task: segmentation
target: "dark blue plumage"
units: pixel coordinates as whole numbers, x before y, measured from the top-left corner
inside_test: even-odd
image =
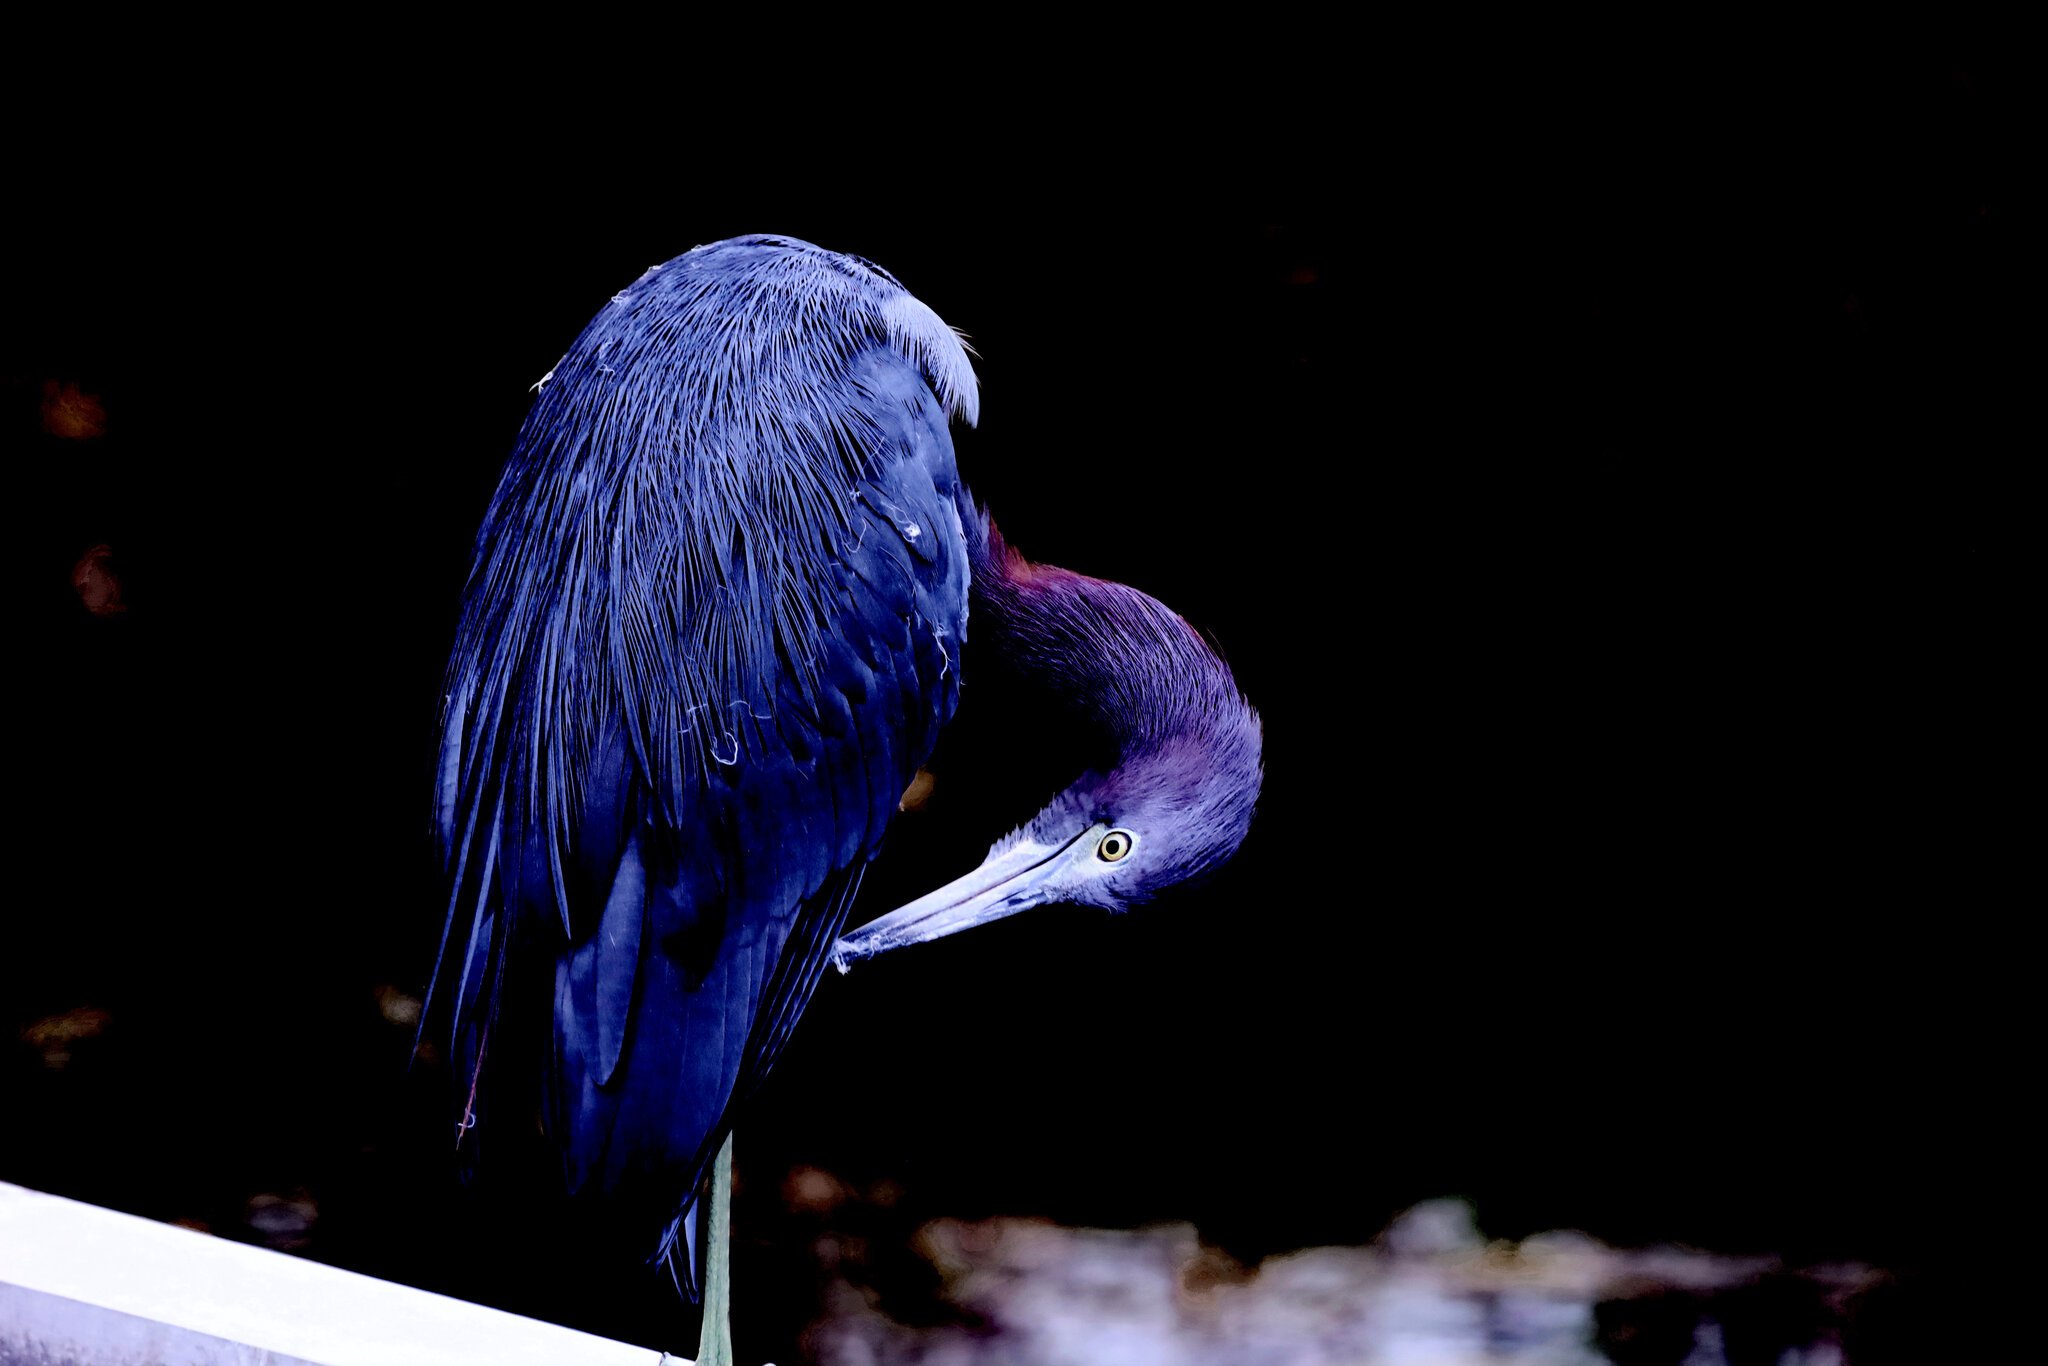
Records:
[[[552,371],[520,433],[481,532],[450,672],[443,736],[439,824],[452,890],[444,966],[468,1123],[487,1127],[493,1102],[535,1083],[571,1191],[623,1189],[659,1230],[688,1202],[730,1097],[764,1073],[802,1006],[897,801],[956,704],[970,573],[958,527],[948,409],[973,413],[972,377],[956,337],[890,279],[802,243],[759,237],[705,247],[651,270],[596,317]],[[554,1000],[554,1057],[506,1059],[490,1048],[486,1029],[500,1008],[528,1008],[536,991]],[[552,982],[513,951],[552,957]]]
[[[600,312],[540,386],[481,529],[447,684],[437,814],[450,900],[430,1019],[446,1021],[458,1070],[461,1146],[487,1162],[497,1133],[530,1133],[536,1111],[569,1193],[596,1198],[648,1252],[667,1249],[738,1102],[768,1072],[829,959],[848,962],[1055,898],[1122,907],[1226,859],[1243,837],[1259,782],[1259,727],[1221,661],[1179,617],[1136,590],[1030,564],[1008,550],[959,485],[947,417],[975,418],[975,378],[958,338],[884,271],[791,239],[757,236],[705,246],[649,271]],[[840,940],[842,925],[901,795],[956,708],[970,623],[975,646],[1040,679],[1106,757],[997,848],[982,871]]]

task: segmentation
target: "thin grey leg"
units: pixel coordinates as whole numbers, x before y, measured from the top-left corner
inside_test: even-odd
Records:
[[[735,1366],[730,1330],[730,1224],[732,1181],[733,1139],[729,1131],[715,1160],[711,1180],[711,1201],[705,1222],[706,1253],[699,1349],[696,1366]]]

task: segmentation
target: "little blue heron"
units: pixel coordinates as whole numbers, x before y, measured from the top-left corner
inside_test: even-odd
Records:
[[[1007,546],[958,479],[948,417],[977,418],[977,381],[960,339],[883,269],[787,237],[751,236],[700,247],[647,272],[604,307],[539,386],[479,533],[448,676],[437,797],[449,910],[431,994],[446,1013],[457,1077],[458,1146],[479,1162],[494,1134],[541,1128],[571,1197],[599,1205],[656,1260],[694,1276],[700,1181],[712,1169],[702,1361],[726,1361],[726,1228],[733,1115],[773,1066],[828,963],[850,963],[1052,901],[1121,909],[1225,861],[1244,839],[1261,778],[1260,724],[1221,660],[1180,617],[1141,591],[1028,561]],[[1033,677],[1104,756],[963,878],[840,938],[863,877],[907,788],[957,707],[963,672],[994,656]]]

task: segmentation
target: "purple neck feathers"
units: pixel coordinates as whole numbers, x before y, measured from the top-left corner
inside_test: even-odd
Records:
[[[1259,748],[1256,717],[1238,689],[1226,664],[1187,622],[1157,600],[1134,588],[1031,562],[1007,545],[993,523],[983,518],[984,540],[969,532],[975,560],[974,597],[968,638],[1053,694],[1070,713],[1097,726],[1101,737],[1115,746],[1117,762],[1193,742],[1227,761],[1241,751],[1255,765]]]

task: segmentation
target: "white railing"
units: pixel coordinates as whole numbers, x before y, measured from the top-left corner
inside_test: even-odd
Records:
[[[689,1366],[679,1358],[227,1240],[0,1183],[0,1366],[17,1362],[164,1363],[168,1366],[655,1366]]]

